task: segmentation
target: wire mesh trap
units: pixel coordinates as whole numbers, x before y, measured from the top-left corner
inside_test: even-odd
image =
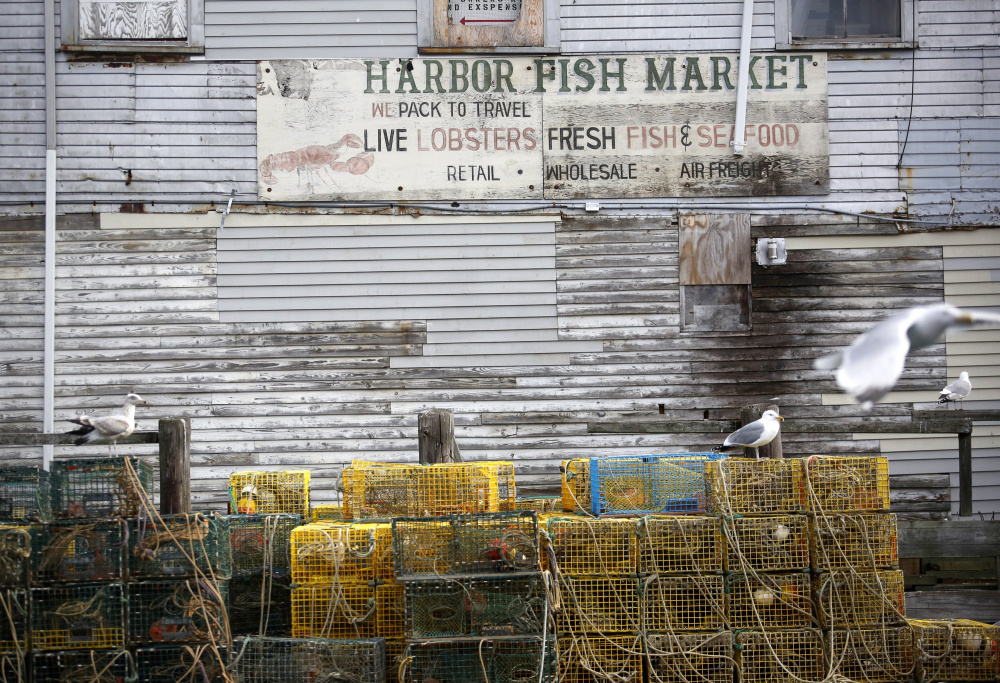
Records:
[[[453,574],[485,574],[534,571],[539,570],[539,537],[536,513],[532,511],[512,511],[506,512],[458,515],[441,518],[410,518],[394,519],[392,523],[393,556],[396,577],[435,576]]]
[[[375,635],[389,639],[400,639],[404,637],[406,619],[405,602],[405,586],[401,583],[386,583],[378,586],[376,597],[376,618]]]
[[[102,584],[81,584],[69,587],[35,588],[30,590],[31,628],[31,641],[34,650],[55,650],[121,648],[125,647],[125,610],[126,604],[122,583],[106,583]]]
[[[127,456],[117,457],[62,460],[55,460],[51,463],[52,503],[54,517],[62,518],[95,517],[99,518],[122,517],[134,517],[138,515],[142,493],[137,490],[126,463],[130,462],[145,493],[151,495],[153,491],[153,466],[148,462]]]
[[[226,517],[212,513],[166,515],[160,520],[151,520],[141,517],[129,521],[129,546],[128,559],[130,580],[169,578],[173,579],[194,577],[199,574],[213,576],[218,579],[228,579],[232,573],[232,560],[229,525]]]
[[[727,631],[718,632],[649,634],[645,640],[647,666],[651,683],[728,683],[733,682],[733,634]]]
[[[124,576],[124,549],[126,533],[124,519],[81,519],[55,521],[35,528],[32,535],[31,576],[33,585],[61,584],[67,582],[97,582],[119,580]]]
[[[314,522],[323,521],[340,521],[345,518],[342,506],[338,503],[328,503],[326,504],[320,504],[312,506],[312,515],[310,521]]]
[[[546,589],[541,573],[531,575],[454,579],[425,579],[408,581],[404,584],[406,621],[405,637],[415,639],[444,637],[536,635],[542,633],[546,611]]]
[[[851,680],[869,683],[892,683],[911,679],[915,669],[913,632],[908,626],[898,627],[856,629],[846,630],[835,629],[825,634],[825,646],[828,662],[832,660],[839,675]]]
[[[594,458],[590,460],[591,514],[618,514],[692,513],[705,511],[705,462],[726,456],[713,453],[674,455],[619,456],[606,458]]]
[[[29,606],[27,589],[0,589],[0,652],[11,652],[24,650],[27,643],[29,628]]]
[[[1000,681],[1000,626],[961,619],[947,620],[924,620],[908,619],[907,623],[913,631],[915,642],[915,651],[918,681]]]
[[[50,473],[40,467],[2,465],[0,469],[0,520],[7,522],[31,522],[42,523],[50,521],[52,515],[51,504],[51,490]]]
[[[810,577],[806,572],[778,574],[753,574],[735,573],[726,577],[727,610],[730,626],[735,629],[765,630],[809,628],[815,626],[811,596]]]
[[[816,605],[821,624],[826,628],[852,628],[871,625],[902,624],[904,619],[904,573],[898,570],[871,572],[836,571],[813,576],[813,587]]]
[[[232,576],[237,577],[259,577],[263,575],[269,575],[276,578],[290,577],[292,564],[291,555],[291,537],[294,529],[300,525],[302,518],[297,514],[271,514],[269,515],[231,515],[227,518],[232,561]]]
[[[338,583],[334,584],[301,586],[292,589],[292,636],[296,638],[370,638],[376,636],[377,590],[382,589],[365,583]]]
[[[323,584],[337,582],[369,581],[375,579],[390,580],[393,576],[392,539],[392,526],[388,523],[343,522],[317,522],[300,526],[292,530],[290,537],[292,579],[297,584]]]
[[[718,519],[712,517],[688,515],[648,516],[637,521],[637,567],[639,573],[706,573],[721,572],[723,568],[723,537]]]
[[[827,570],[854,568],[861,571],[898,567],[897,518],[894,513],[841,513],[815,516],[810,520],[810,543],[813,568]]]
[[[642,683],[642,663],[643,653],[641,637],[632,635],[593,636],[577,635],[570,637],[560,637],[556,639],[557,655],[557,673],[556,680],[560,683],[599,683],[612,680],[616,683]]]
[[[407,652],[412,659],[409,664],[409,680],[413,683],[424,683],[431,680],[441,683],[554,683],[556,656],[552,637],[544,641],[539,637],[535,638],[477,639],[471,642],[427,642],[410,645]]]
[[[310,470],[290,470],[288,471],[244,471],[231,474],[229,482],[230,512],[236,514],[266,514],[287,513],[300,515],[302,519],[310,519],[309,487],[311,475]]]
[[[796,459],[775,459],[753,460],[738,458],[725,458],[706,462],[705,466],[708,492],[708,508],[710,512],[727,515],[786,514],[799,513],[805,509],[802,463]]]
[[[516,498],[514,510],[532,510],[538,513],[554,512],[561,509],[561,497],[557,496],[538,496],[540,497]]]
[[[280,579],[264,575],[248,578],[234,578],[228,582],[229,599],[228,612],[231,633],[235,636],[259,635],[286,636],[291,634],[291,584],[288,578]]]
[[[547,540],[562,574],[569,575],[626,575],[636,572],[636,525],[634,520],[609,518],[595,519],[580,517],[555,517],[548,520],[548,533]]]
[[[135,644],[168,644],[206,642],[225,643],[229,640],[228,618],[227,614],[228,584],[224,580],[213,584],[203,580],[148,581],[129,584],[129,641]]]
[[[784,572],[808,569],[810,565],[808,518],[804,515],[771,515],[763,517],[734,517],[723,519],[722,526],[726,540],[726,566],[729,571],[740,572],[760,571],[765,572]]]
[[[591,508],[590,459],[572,459],[562,461],[560,468],[562,474],[561,483],[561,504],[562,510],[568,512],[589,513]]]
[[[236,683],[317,683],[323,681],[348,681],[352,683],[382,683],[387,680],[395,681],[395,677],[386,677],[386,644],[383,638],[333,640],[316,638],[302,639],[263,637],[250,637],[236,641],[234,648],[237,658],[232,668]]]
[[[29,678],[29,665],[26,659],[26,654],[22,651],[0,651],[0,681],[15,683],[25,683]]]
[[[824,655],[822,634],[819,630],[805,629],[785,631],[743,631],[736,634],[737,683],[799,683],[803,681],[820,681],[824,679]]]
[[[694,575],[688,576],[652,575],[639,580],[639,597],[642,628],[647,632],[709,631],[726,627],[726,617],[724,595],[724,578],[719,575]]]
[[[575,577],[563,576],[558,580],[561,597],[561,610],[556,615],[557,630],[561,634],[610,633],[639,631],[639,615],[639,596],[637,579],[628,578],[596,576],[586,577]]]
[[[139,683],[229,683],[225,675],[229,660],[228,649],[208,644],[187,644],[183,645],[158,645],[135,648],[135,657]]]
[[[806,507],[810,512],[823,513],[854,511],[889,511],[889,499],[888,458],[880,456],[845,457],[835,456],[813,456],[802,460],[805,488]]]
[[[404,640],[393,638],[385,638],[386,662],[386,683],[399,683],[401,679],[399,675],[400,666],[404,664],[406,655],[405,654],[408,645]]]
[[[30,527],[22,526],[0,526],[0,587],[7,586],[26,586],[28,581],[30,562],[32,538]]]
[[[122,683],[135,680],[136,674],[134,659],[127,650],[117,649],[115,650],[74,650],[54,652],[43,652],[34,654],[31,660],[33,680],[39,683]]]

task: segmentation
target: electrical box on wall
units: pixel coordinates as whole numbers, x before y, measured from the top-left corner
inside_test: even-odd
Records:
[[[759,265],[765,266],[784,265],[787,261],[787,256],[784,238],[758,238],[757,243],[757,261]]]

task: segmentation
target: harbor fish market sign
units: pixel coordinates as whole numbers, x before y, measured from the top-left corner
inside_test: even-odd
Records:
[[[826,54],[764,54],[751,58],[744,156],[732,155],[738,64],[736,55],[642,55],[585,57],[299,60],[260,62],[258,69],[258,174],[260,198],[275,201],[348,200],[641,198],[645,197],[818,195],[830,191]]]

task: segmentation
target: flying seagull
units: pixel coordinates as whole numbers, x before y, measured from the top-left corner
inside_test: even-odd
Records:
[[[856,338],[848,348],[817,359],[814,363],[815,368],[821,370],[836,370],[835,376],[838,386],[858,400],[866,410],[892,390],[903,371],[906,355],[911,351],[933,345],[949,327],[989,324],[1000,325],[1000,315],[991,312],[964,310],[948,304],[935,304],[910,309],[886,319]]]
[[[712,450],[719,452],[737,448],[754,448],[759,460],[759,447],[770,443],[780,432],[780,421],[784,420],[775,410],[767,410],[762,414],[761,418],[744,426],[727,436],[723,444]]]
[[[970,394],[972,387],[968,372],[962,371],[959,376],[959,379],[947,385],[940,393],[940,397],[938,403],[959,402],[964,410],[964,399]]]
[[[147,404],[146,400],[134,393],[129,393],[126,398],[122,410],[118,413],[101,417],[94,417],[83,415],[69,421],[81,426],[67,433],[79,437],[73,442],[77,445],[99,441],[109,441],[109,455],[114,447],[114,454],[117,455],[116,443],[118,439],[130,436],[135,429],[135,406],[141,404]]]

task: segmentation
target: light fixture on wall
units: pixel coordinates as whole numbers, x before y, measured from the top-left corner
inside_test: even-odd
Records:
[[[787,255],[785,247],[785,239],[780,238],[758,238],[756,251],[758,264],[763,266],[784,265],[787,261]]]

